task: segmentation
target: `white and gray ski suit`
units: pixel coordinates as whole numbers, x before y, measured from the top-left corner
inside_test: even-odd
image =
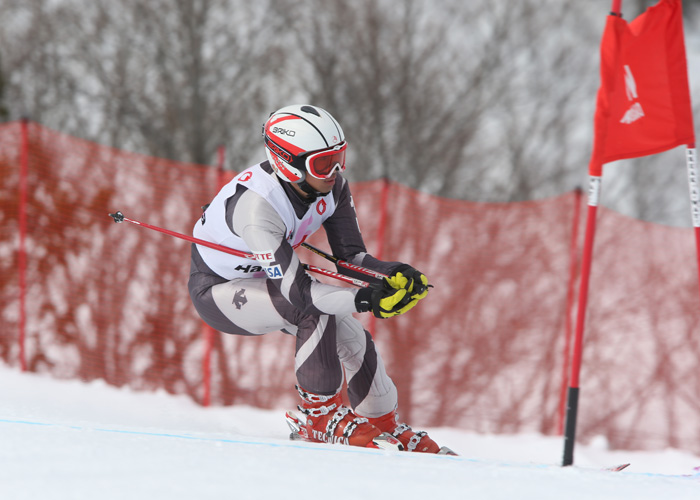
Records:
[[[280,181],[267,161],[241,172],[218,193],[194,227],[193,235],[200,239],[255,254],[258,260],[248,260],[196,244],[192,244],[191,269],[188,287],[194,306],[204,321],[215,329],[229,334],[258,335],[280,330],[296,337],[295,369],[298,384],[307,391],[323,395],[334,395],[342,386],[344,373],[347,378],[348,395],[352,408],[362,416],[377,417],[394,410],[397,404],[397,392],[370,335],[354,317],[356,289],[329,285],[315,280],[303,269],[294,249],[323,225],[333,254],[343,260],[387,274],[401,263],[380,261],[366,253],[347,181],[339,175],[331,192],[309,202],[298,195],[291,185]]]

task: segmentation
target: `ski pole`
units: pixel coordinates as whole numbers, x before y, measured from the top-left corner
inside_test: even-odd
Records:
[[[352,264],[324,251],[305,242],[300,244],[307,249],[336,264],[341,267],[359,272],[366,275],[379,279],[387,278],[389,276],[364,267]]]
[[[317,273],[329,277],[334,278],[347,283],[355,285],[359,287],[366,288],[370,286],[370,283],[359,279],[354,278],[332,271],[322,268],[307,264],[302,264],[303,268],[308,271]]]
[[[118,211],[115,213],[110,213],[109,216],[113,218],[115,223],[128,222],[150,229],[188,241],[233,255],[253,260],[256,260],[254,255],[241,251],[189,236],[142,222],[130,219],[124,216],[122,212]]]
[[[253,254],[220,245],[214,243],[173,231],[125,217],[122,212],[108,213],[113,219],[115,223],[127,222],[150,229],[172,236],[194,243],[216,250],[236,256],[252,260],[257,260]],[[357,279],[332,271],[307,264],[302,264],[303,268],[308,271],[316,273],[355,285],[359,287],[368,287],[370,283]]]
[[[335,256],[313,246],[305,242],[300,245],[315,253],[336,264],[341,267],[359,272],[381,280],[381,279],[389,277],[386,274],[380,273],[373,270],[344,261]],[[429,284],[428,283],[427,288],[433,288],[433,285]]]

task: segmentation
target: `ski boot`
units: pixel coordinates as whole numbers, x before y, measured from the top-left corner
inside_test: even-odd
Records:
[[[359,417],[348,407],[342,404],[340,392],[331,396],[315,395],[296,386],[304,403],[297,408],[306,416],[303,420],[291,411],[286,412],[286,420],[291,430],[290,439],[295,440],[299,439],[312,442],[331,443],[338,443],[353,446],[383,449],[400,451],[404,448],[399,441],[391,435],[380,430],[368,422],[368,419]]]
[[[440,447],[436,442],[431,439],[425,431],[414,432],[407,424],[398,422],[398,414],[395,410],[387,414],[376,418],[368,418],[369,422],[380,430],[392,435],[400,441],[406,451],[417,452],[430,453],[446,455],[458,455],[447,447]]]

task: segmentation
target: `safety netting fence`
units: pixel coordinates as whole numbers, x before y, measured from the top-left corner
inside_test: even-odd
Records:
[[[184,394],[204,405],[248,404],[264,408],[290,408],[297,404],[293,365],[294,343],[292,337],[277,332],[260,337],[237,337],[214,332],[204,326],[190,303],[186,285],[189,272],[190,243],[177,238],[127,224],[115,224],[107,213],[120,210],[128,217],[187,235],[221,183],[233,176],[210,166],[181,163],[122,151],[58,133],[32,121],[0,124],[0,312],[2,319],[0,359],[15,368],[88,381],[101,378],[111,385]],[[399,391],[401,416],[415,426],[448,426],[486,433],[560,432],[575,312],[585,197],[574,191],[549,199],[503,204],[470,202],[431,196],[385,180],[352,183],[351,188],[368,251],[389,260],[407,261],[425,273],[434,287],[426,300],[408,314],[385,321],[359,316],[372,333]],[[600,207],[586,323],[577,435],[582,441],[604,435],[614,448],[678,447],[700,452],[700,298],[693,229],[668,227],[632,219]],[[301,260],[327,269],[330,263],[300,247]],[[328,250],[322,230],[309,243]]]

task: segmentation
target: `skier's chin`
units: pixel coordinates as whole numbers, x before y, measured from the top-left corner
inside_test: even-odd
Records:
[[[320,193],[326,194],[330,192],[333,188],[336,182],[337,174],[334,174],[331,178],[325,179],[307,178],[307,183],[315,190]]]

